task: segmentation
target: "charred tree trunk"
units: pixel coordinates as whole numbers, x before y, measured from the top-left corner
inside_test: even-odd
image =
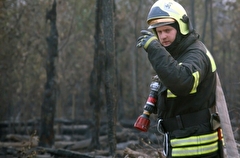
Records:
[[[195,30],[196,28],[195,15],[195,6],[194,8],[195,4],[195,0],[190,0],[191,12],[191,18],[190,16],[192,24],[192,25]]]
[[[110,152],[111,156],[115,157],[116,147],[116,120],[117,116],[116,107],[117,100],[116,95],[116,76],[115,55],[115,34],[114,36],[115,31],[113,19],[114,15],[113,14],[113,9],[114,5],[113,0],[104,0],[103,3],[103,26],[104,34],[105,52],[106,56],[105,67],[105,85],[106,99],[107,109],[108,129],[108,137]]]
[[[203,23],[203,27],[202,38],[202,42],[204,43],[206,31],[207,24],[208,18],[208,8],[209,0],[205,0],[204,4],[205,6],[205,15]]]
[[[45,86],[44,100],[41,109],[41,117],[40,132],[40,136],[39,145],[45,147],[51,147],[54,143],[54,128],[53,130],[54,123],[54,117],[56,105],[56,76],[55,63],[54,61],[57,56],[58,52],[58,33],[56,25],[56,20],[57,16],[56,9],[56,0],[54,0],[51,10],[46,13],[46,18],[47,22],[49,19],[50,23],[50,35],[46,39],[48,47],[48,55],[46,65],[47,80]]]
[[[95,49],[94,58],[93,69],[90,76],[90,95],[89,93],[90,99],[90,105],[93,106],[93,121],[92,134],[92,138],[90,148],[93,149],[98,149],[100,148],[99,137],[100,117],[100,110],[103,105],[103,100],[102,96],[103,96],[100,91],[102,82],[102,70],[104,67],[104,46],[102,29],[102,0],[98,0],[96,4],[95,33]]]
[[[210,26],[211,30],[210,28],[211,33],[209,34],[211,34],[210,38],[211,36],[211,41],[210,52],[213,53],[214,41],[214,29],[213,24],[214,26],[213,21],[213,4],[212,0],[209,0],[210,6]]]

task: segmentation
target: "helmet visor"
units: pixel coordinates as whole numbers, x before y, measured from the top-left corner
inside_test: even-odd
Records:
[[[151,29],[166,25],[171,24],[175,22],[175,20],[171,18],[164,18],[160,19],[154,19],[148,22],[149,24],[148,30],[149,29]]]

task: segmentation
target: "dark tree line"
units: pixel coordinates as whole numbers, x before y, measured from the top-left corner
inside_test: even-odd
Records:
[[[101,84],[104,84],[106,98],[108,125],[108,136],[110,151],[111,155],[115,156],[116,144],[116,131],[115,127],[116,123],[116,105],[117,101],[116,94],[116,75],[115,52],[115,35],[114,22],[113,20],[114,14],[113,10],[114,4],[113,0],[104,1],[100,0],[96,2],[96,13],[95,36],[95,45],[96,45],[94,58],[93,69],[91,73],[90,84],[91,89],[90,94],[91,100],[90,104],[94,107],[93,111],[93,119],[94,125],[92,133],[92,148],[99,148],[99,126],[100,116],[101,102],[103,94],[100,93]],[[58,53],[58,32],[56,24],[57,15],[56,8],[57,5],[56,0],[54,0],[52,6],[51,10],[47,11],[46,17],[46,21],[50,20],[50,34],[47,38],[48,50],[48,56],[46,64],[47,80],[45,86],[44,100],[42,105],[41,114],[40,139],[39,146],[50,147],[54,144],[54,130],[53,130],[56,105],[56,97],[57,93],[56,76],[55,59]]]

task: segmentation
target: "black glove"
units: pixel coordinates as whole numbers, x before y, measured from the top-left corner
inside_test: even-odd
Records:
[[[142,30],[141,33],[143,35],[139,37],[137,41],[137,45],[135,45],[139,48],[143,47],[145,50],[147,49],[150,43],[154,40],[158,40],[156,36],[152,33],[151,32],[146,30]]]

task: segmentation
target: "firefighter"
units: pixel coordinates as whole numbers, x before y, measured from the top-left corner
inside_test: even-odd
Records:
[[[158,91],[158,99],[156,104],[158,119],[158,123],[157,127],[164,135],[164,148],[163,153],[168,157],[179,157],[184,158],[188,157],[217,158],[222,157],[222,141],[220,141],[219,126],[213,128],[213,122],[218,122],[217,114],[212,115],[209,109],[213,108],[215,104],[216,82],[216,66],[212,56],[204,44],[199,40],[199,36],[192,27],[190,20],[184,8],[179,3],[172,0],[158,0],[153,5],[150,10],[147,18],[147,22],[149,26],[148,30],[142,30],[140,36],[137,41],[137,47],[142,48],[147,52],[148,58],[160,81],[160,87]],[[145,107],[145,111],[150,109],[148,114],[155,110],[152,108]],[[211,120],[217,117],[216,121]]]

